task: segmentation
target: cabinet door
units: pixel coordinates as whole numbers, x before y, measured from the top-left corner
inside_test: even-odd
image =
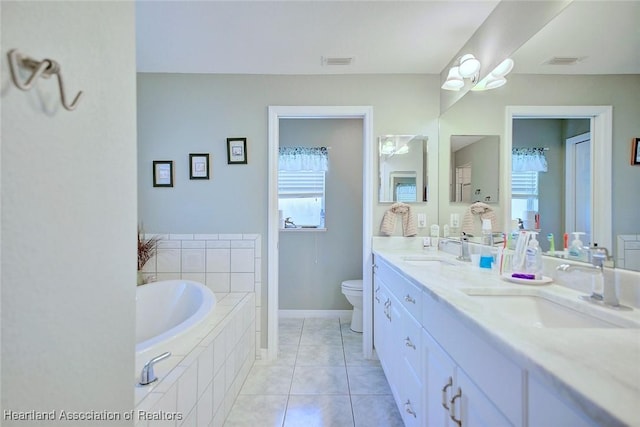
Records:
[[[460,397],[453,402],[451,412],[454,418],[461,420],[462,426],[467,427],[499,427],[512,425],[508,420],[468,377],[465,372],[458,367],[456,373],[456,381],[454,393],[454,398],[457,393]]]
[[[563,401],[556,391],[549,387],[544,385],[534,375],[530,375],[528,385],[528,425],[533,427],[537,426],[554,427],[562,427],[566,426],[579,427],[594,427],[598,424],[587,418],[583,412],[577,407],[573,407]]]
[[[426,385],[426,413],[428,422],[425,424],[431,427],[443,427],[454,425],[449,413],[455,378],[455,364],[426,331],[422,330],[423,337],[422,341],[426,355],[427,380]]]
[[[382,359],[386,347],[384,338],[387,327],[386,311],[387,297],[382,280],[374,275],[374,290],[373,313],[373,324],[374,346],[375,349],[379,358]]]

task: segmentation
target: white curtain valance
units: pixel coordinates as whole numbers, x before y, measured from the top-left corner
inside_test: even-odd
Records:
[[[279,147],[279,170],[284,171],[328,171],[328,151],[326,147]]]
[[[547,161],[544,152],[544,148],[512,148],[512,171],[519,172],[535,171],[540,172],[545,172],[548,170]]]

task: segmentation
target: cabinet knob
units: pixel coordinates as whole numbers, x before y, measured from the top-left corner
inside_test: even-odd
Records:
[[[450,401],[451,406],[449,412],[451,420],[455,422],[458,426],[458,427],[462,427],[462,420],[455,417],[456,414],[455,403],[457,399],[462,397],[462,393],[461,388],[458,388],[457,392],[452,398]]]
[[[408,294],[404,297],[404,298],[406,302],[409,302],[415,304],[416,302],[417,301]]]
[[[407,336],[405,339],[405,345],[414,349],[415,351],[416,349],[416,347],[412,342],[410,338],[410,337]]]
[[[453,385],[453,381],[451,376],[450,378],[449,376],[448,381],[442,389],[442,401],[441,403],[443,408],[444,408],[448,411],[450,409],[447,402],[448,402],[447,389]]]
[[[417,416],[416,412],[412,409],[410,400],[408,399],[405,403],[405,411],[409,414],[416,418]]]

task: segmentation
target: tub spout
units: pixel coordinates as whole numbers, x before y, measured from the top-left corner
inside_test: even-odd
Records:
[[[140,385],[147,385],[157,380],[153,368],[156,363],[169,357],[171,354],[170,352],[166,352],[148,361],[144,366],[141,372]]]

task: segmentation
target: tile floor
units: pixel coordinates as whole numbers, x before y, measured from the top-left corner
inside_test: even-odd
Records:
[[[280,319],[279,323],[280,341],[279,357],[275,362],[256,361],[245,382],[224,425],[230,427],[391,427],[404,426],[379,361],[364,359],[362,352],[362,335],[351,331],[348,323],[337,318]]]

